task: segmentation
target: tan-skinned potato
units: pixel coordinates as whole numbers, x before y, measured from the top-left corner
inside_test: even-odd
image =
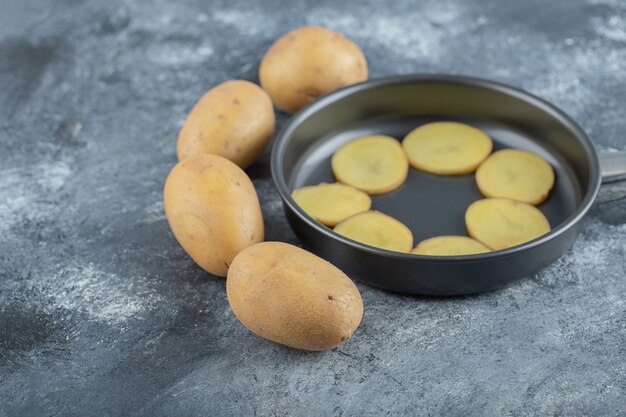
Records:
[[[248,247],[235,257],[229,270],[226,284],[228,301],[235,315],[243,325],[256,334],[272,341],[295,348],[314,351],[331,349],[349,339],[360,323],[363,315],[363,305],[361,296],[356,286],[342,271],[323,259],[293,245],[279,242],[264,242]]]
[[[245,169],[257,159],[265,148],[275,129],[275,115],[271,100],[265,91],[255,84],[242,80],[232,80],[220,84],[207,92],[196,104],[189,114],[179,134],[177,144],[177,151],[178,159],[182,160],[192,155],[208,153],[223,156]]]
[[[368,75],[367,61],[362,51],[355,43],[338,33],[321,27],[309,26],[291,31],[280,38],[269,48],[262,60],[259,71],[260,83],[278,107],[287,112],[294,112],[320,96],[354,83],[365,81]]]
[[[250,245],[263,241],[264,237],[264,225],[258,197],[251,181],[242,169],[232,162],[220,156],[207,154],[200,154],[188,158],[178,163],[169,174],[164,189],[164,207],[168,222],[175,236],[183,248],[200,267],[210,273],[220,276],[226,276],[231,262],[238,253]]]

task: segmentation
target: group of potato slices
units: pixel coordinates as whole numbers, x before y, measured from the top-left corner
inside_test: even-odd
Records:
[[[547,198],[555,182],[554,170],[546,160],[532,152],[516,149],[503,149],[493,153],[493,142],[487,134],[478,128],[459,122],[441,121],[424,124],[409,132],[401,143],[395,138],[383,135],[374,135],[357,138],[341,146],[331,158],[332,170],[337,183],[308,186],[295,190],[292,195],[297,204],[313,218],[343,236],[368,245],[392,251],[437,256],[456,256],[482,253],[509,248],[534,239],[550,231],[550,223],[536,206]],[[413,235],[410,229],[398,220],[381,212],[371,210],[372,201],[370,196],[394,191],[404,183],[410,166],[434,175],[461,175],[475,172],[476,184],[485,198],[472,203],[465,212],[465,222],[469,236],[435,236],[422,241],[413,248]]]

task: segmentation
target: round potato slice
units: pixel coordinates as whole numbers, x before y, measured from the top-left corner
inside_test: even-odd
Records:
[[[383,135],[373,135],[356,139],[342,146],[332,157],[332,170],[337,180],[371,194],[380,194],[394,190],[404,182],[408,173],[408,160],[399,142],[394,138]]]
[[[339,223],[333,230],[339,234],[359,242],[372,246],[392,251],[403,252],[408,252],[412,249],[413,241],[412,232],[403,223],[387,215],[377,211],[368,211],[368,212],[357,214]]]
[[[487,197],[500,197],[512,199],[535,205],[541,204],[547,198],[555,182],[554,172],[550,164],[539,156],[531,152],[515,149],[504,149],[494,153],[481,164],[476,173],[476,179],[478,187],[483,195]]]
[[[445,175],[455,175],[472,173],[492,151],[493,143],[489,136],[479,129],[465,124],[454,122],[434,122],[420,126],[409,133],[404,139],[402,143],[412,167],[431,173]]]
[[[412,253],[421,255],[444,256],[454,256],[476,254],[490,252],[490,249],[481,243],[471,238],[464,236],[437,236],[421,241],[412,251]]]
[[[550,231],[550,225],[543,213],[533,206],[528,204],[509,199],[499,198],[488,198],[476,201],[469,206],[465,214],[465,220],[469,235],[493,250],[506,249],[534,239]]]
[[[365,193],[350,186],[337,183],[330,184],[322,183],[316,186],[309,186],[298,189],[293,192],[292,196],[298,205],[308,214],[316,220],[327,226],[333,227],[343,220],[358,213],[364,212],[369,210],[371,206],[371,198]]]

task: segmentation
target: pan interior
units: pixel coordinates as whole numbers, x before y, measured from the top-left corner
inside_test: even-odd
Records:
[[[582,191],[579,181],[565,158],[537,137],[508,125],[495,121],[470,119],[444,115],[411,115],[375,117],[350,124],[325,135],[312,142],[295,162],[288,179],[288,185],[291,191],[303,186],[335,181],[332,174],[330,158],[339,147],[353,139],[366,135],[383,134],[402,140],[407,133],[421,124],[439,120],[457,121],[475,126],[486,132],[494,140],[494,149],[515,148],[535,152],[547,160],[554,168],[557,180],[548,199],[538,207],[545,214],[554,229],[576,210],[582,198]],[[474,174],[455,176],[434,175],[410,168],[406,182],[399,188],[389,193],[372,197],[372,209],[381,211],[398,219],[411,229],[416,243],[432,236],[452,234],[467,235],[463,214],[470,203],[482,197],[476,185]]]

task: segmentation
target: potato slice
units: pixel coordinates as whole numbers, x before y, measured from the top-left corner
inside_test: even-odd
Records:
[[[404,224],[390,216],[377,211],[368,211],[368,212],[357,214],[339,223],[333,230],[339,234],[359,242],[372,246],[392,251],[403,252],[408,252],[412,249],[413,241],[412,232]]]
[[[550,225],[543,213],[533,206],[528,204],[509,199],[499,198],[487,198],[476,201],[469,206],[465,214],[465,220],[469,235],[493,250],[506,249],[526,242],[550,232]]]
[[[500,197],[512,199],[535,205],[541,204],[547,198],[555,182],[555,174],[550,164],[539,156],[531,152],[515,149],[504,149],[494,153],[481,164],[476,173],[476,179],[478,187],[483,195],[487,197]]]
[[[371,194],[380,194],[394,190],[404,182],[408,173],[408,163],[407,158],[399,142],[394,138],[383,135],[373,135],[356,139],[342,146],[332,157],[332,170],[337,180]]]
[[[490,252],[490,249],[481,243],[471,238],[464,236],[437,236],[421,241],[412,251],[412,253],[423,255],[442,256],[454,256],[476,254]]]
[[[431,173],[445,175],[453,175],[472,173],[491,152],[493,145],[491,138],[481,130],[465,124],[454,122],[434,122],[420,126],[409,133],[404,139],[402,143],[412,167]]]
[[[293,192],[292,196],[298,205],[309,215],[321,223],[327,226],[333,227],[343,220],[353,215],[370,210],[371,204],[371,198],[365,193],[350,186],[338,183],[328,184],[322,183],[316,186],[309,186],[298,189]]]

